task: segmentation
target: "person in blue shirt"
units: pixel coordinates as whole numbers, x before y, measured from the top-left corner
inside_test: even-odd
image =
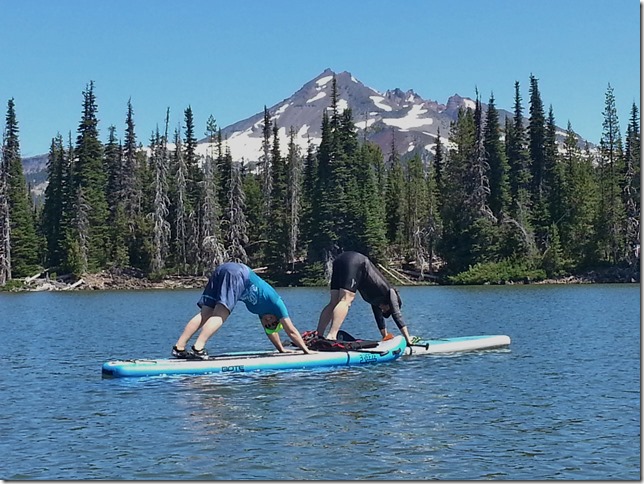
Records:
[[[291,352],[295,350],[286,350],[283,346],[278,333],[279,329],[284,329],[289,338],[306,354],[315,353],[308,349],[300,333],[290,319],[286,306],[273,287],[263,280],[249,267],[241,263],[229,262],[220,265],[213,271],[198,303],[200,310],[187,324],[183,332],[172,349],[172,357],[181,358],[209,359],[205,345],[227,319],[238,301],[243,301],[250,312],[259,316],[262,325],[268,338],[279,352]],[[186,346],[194,334],[201,330],[191,350],[186,350]]]

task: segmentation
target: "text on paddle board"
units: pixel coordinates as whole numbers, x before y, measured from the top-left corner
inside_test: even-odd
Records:
[[[360,356],[360,363],[365,363],[377,361],[377,356],[373,354],[363,354],[361,355]]]
[[[245,370],[243,365],[237,365],[235,366],[223,366],[221,371],[224,372],[244,372]]]

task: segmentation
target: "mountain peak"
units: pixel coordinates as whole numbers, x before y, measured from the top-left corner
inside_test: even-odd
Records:
[[[277,123],[280,146],[284,150],[288,143],[288,134],[292,127],[296,134],[296,142],[305,153],[310,141],[317,145],[321,140],[321,125],[323,113],[332,105],[332,82],[335,77],[337,92],[337,108],[339,112],[351,107],[357,132],[368,140],[378,144],[385,153],[390,152],[392,135],[395,137],[395,144],[402,154],[419,150],[425,154],[431,151],[436,142],[437,132],[449,133],[450,123],[455,120],[454,112],[437,102],[424,99],[411,89],[404,91],[399,88],[388,90],[383,94],[365,85],[348,71],[336,72],[328,67],[318,75],[306,83],[292,95],[268,109],[272,122]],[[235,160],[257,161],[261,155],[263,111],[225,128],[221,131]],[[464,106],[470,100],[452,97],[448,103],[448,107]],[[206,139],[200,141],[205,153]]]

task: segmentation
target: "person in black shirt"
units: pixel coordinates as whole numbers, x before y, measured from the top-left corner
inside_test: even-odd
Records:
[[[383,338],[387,336],[385,318],[392,316],[395,323],[409,344],[411,344],[411,337],[404,321],[400,310],[402,303],[398,291],[389,284],[385,278],[370,260],[363,254],[356,252],[348,251],[340,254],[333,262],[330,289],[330,301],[321,312],[317,328],[318,335],[322,338],[330,322],[331,326],[326,338],[332,340],[337,339],[337,334],[358,291],[364,300],[371,305],[378,328]]]

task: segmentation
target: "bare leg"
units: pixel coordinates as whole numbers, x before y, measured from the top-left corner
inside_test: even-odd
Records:
[[[212,310],[208,313],[208,317],[204,319],[203,310],[202,308],[202,320],[204,321],[199,335],[193,347],[195,350],[199,351],[204,348],[208,340],[222,325],[231,312],[224,306],[218,303],[214,308],[208,308]]]
[[[187,324],[182,334],[177,341],[176,346],[178,350],[183,350],[192,336],[201,328],[203,328],[201,333],[197,341],[202,338],[207,328],[208,335],[203,342],[203,346],[196,348],[201,350],[208,339],[223,323],[230,313],[223,305],[217,304],[215,308],[204,306],[201,309],[200,313],[196,314]]]
[[[355,297],[355,293],[349,291],[344,289],[339,289],[339,300],[333,309],[332,314],[332,321],[331,328],[327,335],[327,339],[335,340],[337,338],[337,334],[348,313],[350,307]]]
[[[204,309],[213,310],[205,306],[201,309],[201,312],[196,314],[187,324],[183,332],[177,341],[175,346],[179,350],[184,350],[187,344],[190,339],[199,329],[203,323],[203,315]]]
[[[319,336],[323,336],[326,329],[332,319],[333,311],[339,300],[339,290],[331,290],[330,296],[330,302],[325,306],[320,315],[317,330]]]

